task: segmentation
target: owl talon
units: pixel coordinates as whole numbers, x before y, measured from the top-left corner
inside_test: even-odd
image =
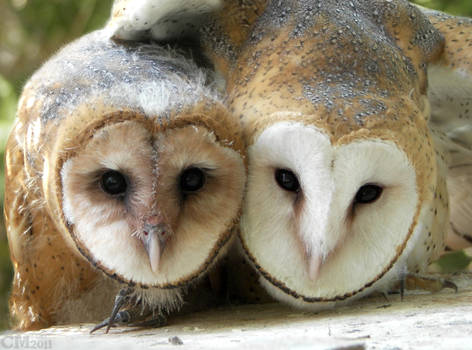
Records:
[[[127,309],[122,311],[118,312],[113,319],[110,317],[106,319],[102,322],[94,327],[90,332],[90,334],[106,326],[107,327],[105,333],[109,333],[108,332],[111,327],[115,327],[119,325],[128,325],[130,322],[132,318],[130,313]]]
[[[402,276],[400,283],[400,299],[402,302],[404,298],[404,294],[406,287],[406,280],[408,276],[406,273],[404,276]]]
[[[442,288],[447,288],[454,289],[455,293],[459,292],[458,291],[458,288],[456,284],[453,282],[445,279],[440,281],[442,284]]]
[[[105,320],[93,328],[90,333],[92,333],[101,328],[106,327],[105,333],[108,333],[110,328],[114,325],[115,321],[120,324],[128,324],[131,317],[128,311],[126,310],[119,312],[119,311],[124,305],[128,303],[130,299],[133,292],[132,288],[127,287],[120,290],[118,294],[116,295],[115,300],[114,306],[111,313],[110,317]]]
[[[133,288],[124,288],[120,290],[118,294],[115,298],[115,303],[110,317],[108,323],[105,333],[108,333],[110,328],[114,324],[115,320],[118,321],[117,313],[118,315],[119,313],[120,317],[126,317],[125,313],[127,313],[127,311],[119,312],[119,311],[125,304],[129,302],[131,293],[133,292]]]
[[[119,311],[115,316],[112,322],[110,317],[94,327],[90,332],[91,333],[95,332],[95,331],[104,327],[107,327],[105,333],[108,333],[108,331],[111,327],[120,326],[147,327],[161,327],[167,324],[167,320],[165,316],[160,313],[155,317],[152,311],[148,310],[142,311],[141,308],[134,308],[132,309]],[[152,318],[148,320],[146,319],[152,314]]]
[[[100,323],[94,326],[90,332],[90,334],[94,333],[95,331],[104,327],[108,325],[109,320],[107,317],[107,319]]]
[[[404,290],[411,290],[420,289],[432,292],[437,292],[445,288],[453,289],[457,294],[458,288],[456,284],[448,280],[438,276],[433,276],[414,274],[405,274],[401,279],[399,288],[400,292],[401,300],[403,300]]]
[[[105,333],[108,333],[110,328],[114,326],[152,327],[160,327],[167,324],[167,318],[159,312],[156,317],[154,313],[150,308],[143,308],[139,303],[128,309],[119,311],[122,307],[129,304],[133,290],[132,288],[124,288],[119,292],[115,298],[115,303],[110,317],[95,326],[89,333],[92,333],[99,329],[106,327]],[[147,318],[151,317],[151,319]]]

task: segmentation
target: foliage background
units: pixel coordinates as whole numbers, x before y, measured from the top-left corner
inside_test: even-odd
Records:
[[[0,0],[0,156],[3,161],[5,143],[12,122],[15,116],[17,100],[23,86],[29,76],[50,56],[60,47],[85,33],[100,27],[104,24],[109,14],[112,0]],[[3,220],[3,214],[0,218],[0,330],[8,327],[7,297],[11,282],[12,274]],[[416,0],[418,4],[458,15],[472,16],[472,0]],[[3,203],[3,162],[0,160],[0,203]],[[0,204],[1,211],[3,212],[2,204]]]

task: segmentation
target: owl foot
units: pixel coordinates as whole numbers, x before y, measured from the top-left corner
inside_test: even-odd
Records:
[[[409,273],[404,275],[400,283],[400,292],[401,300],[403,300],[404,293],[405,289],[410,290],[414,290],[419,289],[428,291],[433,292],[437,292],[445,288],[453,289],[457,293],[458,289],[457,285],[451,281],[438,276],[432,275],[424,275]]]
[[[130,311],[126,310],[119,312],[124,305],[128,304],[131,298],[131,294],[133,293],[133,289],[128,287],[120,290],[118,294],[116,295],[115,300],[114,306],[112,310],[111,316],[99,324],[94,327],[90,332],[91,334],[97,330],[107,326],[105,333],[108,333],[110,328],[116,322],[121,324],[123,321],[126,325],[130,316],[129,312]]]
[[[161,314],[159,314],[156,316],[153,315],[151,319],[146,319],[153,314],[150,312],[144,312],[131,309],[132,310],[124,310],[117,313],[113,321],[114,322],[109,323],[111,318],[108,318],[94,327],[90,332],[91,333],[95,332],[95,331],[104,327],[107,327],[105,333],[107,333],[111,327],[120,326],[148,327],[161,327],[167,324],[167,320],[165,316]]]
[[[135,305],[134,307],[120,311],[125,305],[129,305],[134,290],[131,288],[122,288],[115,298],[115,303],[110,317],[95,326],[90,332],[90,334],[101,328],[106,327],[105,333],[108,333],[110,328],[113,326],[121,325],[119,326],[130,325],[140,327],[156,327],[166,325],[166,319],[164,315],[160,314],[156,316],[154,315],[153,311],[148,308],[143,309],[140,305]]]

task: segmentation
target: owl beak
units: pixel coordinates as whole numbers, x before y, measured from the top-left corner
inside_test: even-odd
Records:
[[[317,254],[310,253],[306,253],[305,257],[307,273],[311,281],[315,281],[317,278],[319,274],[320,268],[323,262],[321,255]]]
[[[170,233],[168,229],[167,225],[163,224],[151,225],[153,224],[145,223],[143,231],[143,243],[149,258],[150,265],[153,272],[157,272],[159,268],[160,260]]]
[[[307,269],[308,275],[311,281],[315,281],[318,277],[322,261],[321,257],[317,256],[314,256],[310,257],[307,263],[308,263]]]

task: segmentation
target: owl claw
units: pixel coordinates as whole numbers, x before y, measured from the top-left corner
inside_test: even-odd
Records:
[[[115,323],[113,322],[118,321],[117,314],[119,313],[121,318],[122,317],[126,317],[127,314],[129,320],[129,314],[125,311],[119,312],[119,311],[123,306],[129,302],[131,293],[133,292],[133,288],[122,288],[118,294],[115,298],[115,302],[105,333],[108,333],[111,326]]]
[[[132,288],[127,287],[120,290],[118,294],[116,295],[115,300],[114,306],[111,313],[110,317],[105,320],[93,328],[90,333],[92,333],[101,328],[106,327],[105,333],[108,333],[110,329],[114,324],[115,322],[123,324],[127,324],[131,318],[129,312],[126,310],[120,312],[119,310],[126,304],[128,303],[130,299],[133,292]]]
[[[402,276],[400,283],[400,298],[402,302],[404,298],[404,294],[406,287],[406,281],[408,274],[407,276],[406,274]]]
[[[454,282],[447,280],[443,280],[442,283],[443,288],[447,288],[454,289],[455,293],[459,292],[458,291],[458,287]]]
[[[101,328],[106,327],[105,333],[108,333],[110,328],[113,326],[114,327],[118,325],[127,325],[130,321],[131,317],[130,313],[126,310],[125,310],[117,313],[116,313],[114,318],[113,319],[110,317],[106,319],[102,322],[95,326],[90,332],[90,334]]]
[[[90,332],[90,334],[94,333],[95,331],[104,327],[107,325],[108,325],[109,319],[107,319],[102,322],[94,326]]]
[[[149,311],[145,313],[139,312],[133,312],[133,310],[123,310],[118,312],[112,322],[110,322],[111,318],[112,317],[108,318],[99,324],[94,327],[90,332],[90,334],[103,327],[107,327],[105,333],[108,333],[108,331],[111,327],[120,326],[148,327],[161,327],[167,324],[167,320],[165,316],[161,314],[154,316],[148,320],[147,318],[154,313]]]
[[[430,275],[423,275],[410,273],[406,273],[401,279],[399,288],[400,292],[401,300],[403,300],[404,292],[406,289],[411,290],[417,289],[421,289],[433,292],[437,292],[445,288],[453,289],[457,294],[458,288],[456,284],[451,281],[438,276]]]
[[[131,288],[122,288],[115,298],[115,303],[110,317],[95,326],[90,332],[90,334],[102,328],[106,327],[105,333],[108,333],[111,327],[116,326],[124,326],[149,327],[157,327],[164,326],[167,322],[166,317],[159,312],[156,317],[152,310],[148,308],[143,309],[140,305],[124,310],[119,310],[130,302],[131,296],[134,290]]]

